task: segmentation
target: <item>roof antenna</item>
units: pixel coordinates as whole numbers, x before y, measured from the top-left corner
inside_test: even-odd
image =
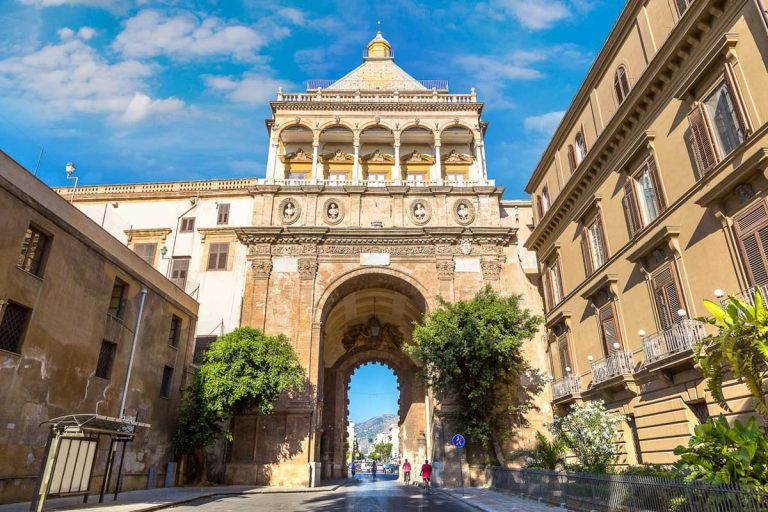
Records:
[[[379,20],[377,20],[377,31],[380,35],[381,31],[381,21]]]

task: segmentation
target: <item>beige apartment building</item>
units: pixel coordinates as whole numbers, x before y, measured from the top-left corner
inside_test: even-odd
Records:
[[[149,485],[163,485],[168,463],[173,461],[172,439],[178,405],[191,359],[198,304],[188,295],[4,153],[0,152],[0,385],[2,400],[0,411],[0,503],[30,500],[44,457],[49,419],[77,414],[135,418],[151,427],[139,429],[134,440],[126,445],[121,478],[122,490],[142,489]],[[100,439],[89,492],[98,493],[104,476],[109,440]],[[125,395],[125,389],[134,338],[133,366]],[[108,490],[114,490],[116,474]]]
[[[545,292],[547,341],[554,406],[562,414],[570,404],[602,398],[611,409],[626,414],[621,463],[666,463],[674,461],[673,448],[688,441],[694,426],[722,410],[713,402],[699,371],[694,364],[690,347],[710,330],[694,318],[708,314],[701,301],[730,293],[749,297],[748,288],[768,284],[768,209],[766,205],[768,156],[768,28],[765,7],[761,0],[629,0],[525,188],[534,198],[536,225],[526,245],[538,254]],[[751,413],[746,388],[731,381],[725,389],[734,418]]]

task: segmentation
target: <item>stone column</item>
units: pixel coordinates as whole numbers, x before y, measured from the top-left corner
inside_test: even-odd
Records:
[[[438,181],[442,179],[441,161],[440,152],[441,147],[440,140],[436,138],[434,146],[435,154],[435,163],[431,170],[430,181]]]
[[[318,163],[319,141],[313,141],[313,149],[312,172],[312,179],[314,183],[323,179],[322,174],[319,169]]]
[[[277,137],[274,131],[270,141],[266,173],[266,179],[270,182],[274,181],[275,177],[275,173],[277,157],[278,145],[278,141]]]
[[[359,140],[354,140],[354,157],[353,170],[352,172],[353,176],[352,178],[354,183],[358,183],[362,178],[360,175],[359,154]]]
[[[394,142],[394,162],[392,180],[398,185],[402,180],[402,174],[400,164],[400,144],[399,137],[397,137]]]
[[[475,158],[474,175],[469,178],[474,181],[479,181],[483,179],[482,160],[482,143],[475,141]]]

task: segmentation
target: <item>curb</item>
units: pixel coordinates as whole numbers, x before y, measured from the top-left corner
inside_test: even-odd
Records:
[[[487,512],[487,509],[481,507],[473,503],[466,502],[457,496],[455,496],[450,492],[441,489],[437,489],[438,492],[449,497],[452,500],[468,507],[472,509],[477,510],[483,512]]]

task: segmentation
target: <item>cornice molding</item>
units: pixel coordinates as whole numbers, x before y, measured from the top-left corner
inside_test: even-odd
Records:
[[[147,229],[132,229],[124,230],[124,232],[127,236],[127,242],[131,242],[133,238],[159,238],[163,241],[165,241],[167,237],[172,231],[170,228],[151,228]]]
[[[322,100],[307,102],[274,101],[269,103],[274,115],[281,111],[355,111],[378,112],[382,111],[391,112],[436,111],[460,111],[482,113],[485,104],[478,102],[473,103],[415,102],[411,103],[399,102],[357,102],[351,97],[349,102],[324,101]]]

